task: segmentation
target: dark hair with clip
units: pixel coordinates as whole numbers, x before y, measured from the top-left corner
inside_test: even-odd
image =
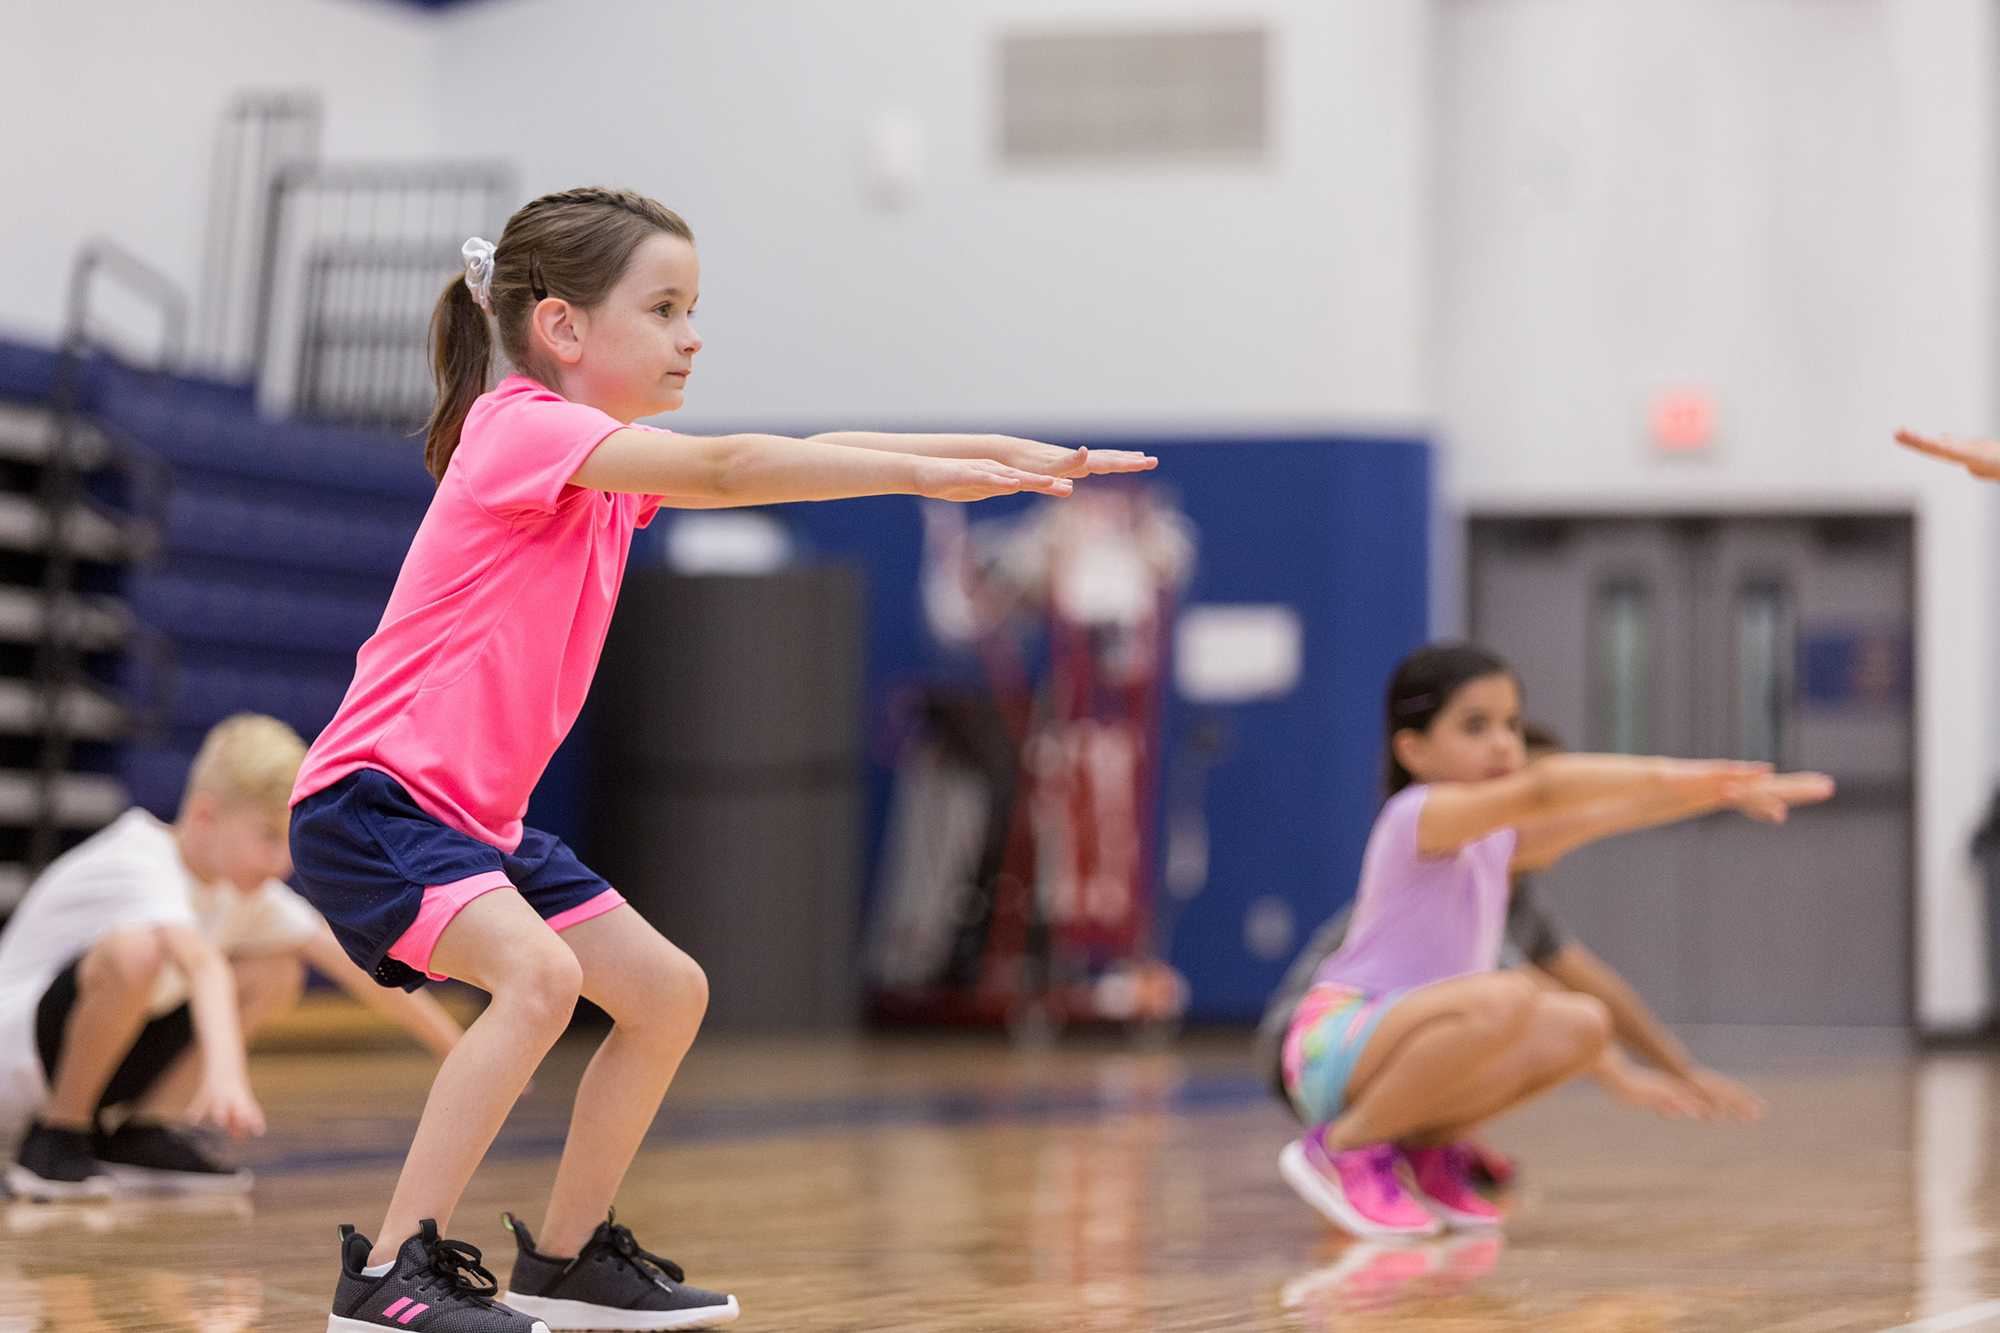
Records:
[[[1473,681],[1501,674],[1518,680],[1509,664],[1496,654],[1467,642],[1446,642],[1426,646],[1409,655],[1396,667],[1387,690],[1383,778],[1386,795],[1392,796],[1415,782],[1395,754],[1395,736],[1405,729],[1425,733],[1459,690]]]
[[[441,482],[472,404],[487,387],[493,368],[495,328],[501,350],[515,370],[554,389],[556,372],[534,355],[530,316],[538,303],[553,296],[585,309],[600,304],[619,280],[637,247],[656,233],[693,241],[692,231],[679,216],[658,203],[629,190],[586,187],[543,196],[522,207],[508,221],[495,250],[489,300],[493,315],[491,324],[460,276],[452,278],[437,302],[430,325],[432,368],[439,395],[427,428],[426,466]]]

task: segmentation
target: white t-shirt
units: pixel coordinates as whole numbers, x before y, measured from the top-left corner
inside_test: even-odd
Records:
[[[0,1146],[11,1144],[47,1096],[48,1088],[35,1043],[35,1013],[52,980],[114,928],[179,925],[193,929],[225,955],[250,955],[300,945],[317,931],[319,919],[312,907],[275,879],[249,893],[198,879],[185,865],[170,828],[137,807],[51,864],[31,887],[0,934]],[[171,966],[164,970],[147,1010],[158,1017],[178,1007],[187,997],[185,979]]]

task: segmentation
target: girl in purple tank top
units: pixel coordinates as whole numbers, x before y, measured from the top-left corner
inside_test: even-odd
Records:
[[[1285,1088],[1311,1130],[1281,1153],[1280,1170],[1292,1188],[1336,1224],[1360,1235],[1427,1234],[1445,1226],[1495,1225],[1501,1214],[1474,1190],[1465,1138],[1474,1128],[1567,1080],[1595,1062],[1609,1038],[1610,1020],[1602,1002],[1581,993],[1544,991],[1519,973],[1495,971],[1512,874],[1544,868],[1583,843],[1730,807],[1766,822],[1781,823],[1789,807],[1831,796],[1832,780],[1815,773],[1776,774],[1764,763],[1561,753],[1526,763],[1519,683],[1503,659],[1469,644],[1437,644],[1401,662],[1387,692],[1385,776],[1388,795],[1366,848],[1350,932],[1344,945],[1322,965],[1283,1042]]]

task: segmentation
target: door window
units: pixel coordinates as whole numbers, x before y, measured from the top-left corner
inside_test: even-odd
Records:
[[[1599,592],[1597,672],[1597,729],[1600,749],[1614,753],[1651,754],[1651,597],[1644,582],[1622,578],[1604,584]]]
[[[1737,758],[1783,764],[1793,686],[1793,632],[1789,593],[1782,584],[1768,579],[1745,582],[1738,590],[1735,613]]]

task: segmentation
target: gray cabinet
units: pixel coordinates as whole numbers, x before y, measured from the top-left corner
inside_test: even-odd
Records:
[[[708,1031],[822,1031],[849,1025],[855,1013],[854,944],[862,869],[863,585],[858,571],[842,566],[810,566],[767,575],[685,575],[634,569],[624,585],[597,681],[592,809],[598,868],[653,924],[703,964],[711,986]]]

